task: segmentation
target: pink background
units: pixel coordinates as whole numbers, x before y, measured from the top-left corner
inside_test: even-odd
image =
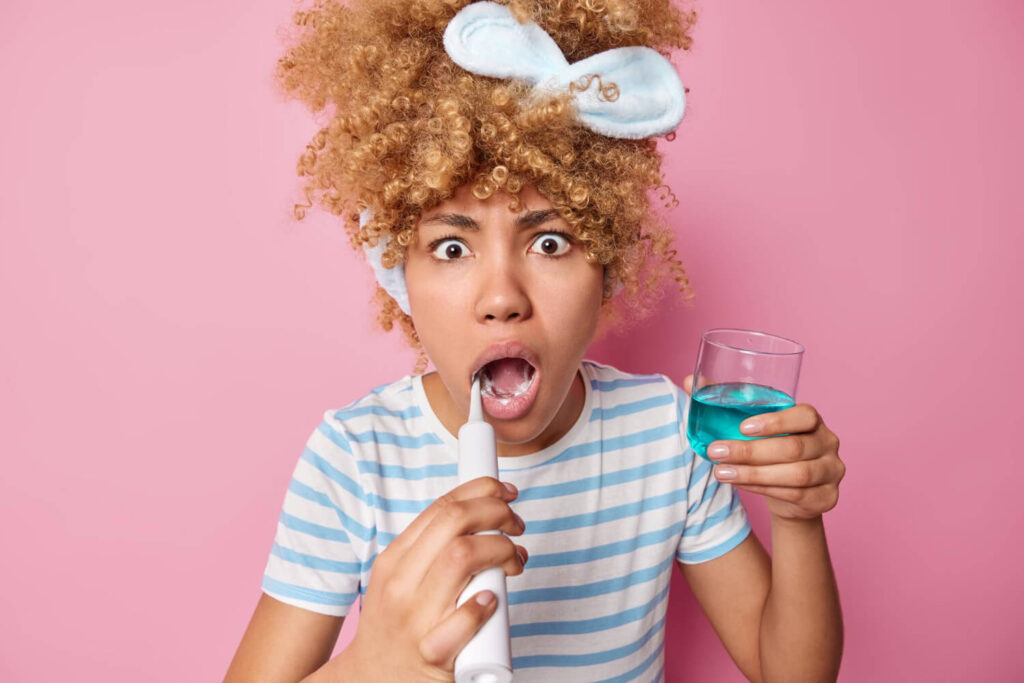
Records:
[[[281,103],[270,88],[279,28],[289,22],[292,2],[52,3],[6,0],[0,10],[0,445],[0,520],[4,550],[0,569],[0,680],[202,681],[221,679],[251,614],[291,469],[321,414],[411,370],[414,358],[396,334],[387,337],[371,328],[370,275],[330,216],[320,213],[297,225],[289,216],[299,188],[292,169],[316,125],[298,103]],[[825,517],[848,629],[841,681],[1010,681],[1024,671],[1021,574],[1020,423],[1022,274],[1021,130],[1024,5],[1013,0],[826,3],[706,2],[692,52],[676,60],[692,95],[687,119],[668,149],[667,175],[681,203],[672,220],[699,298],[694,310],[667,301],[659,318],[594,347],[589,357],[638,372],[664,371],[678,382],[691,371],[700,330],[716,326],[743,326],[791,336],[808,346],[799,399],[814,404],[839,436],[849,469],[839,506]],[[742,681],[682,582],[675,584],[670,610],[667,680]],[[745,497],[761,538],[769,532],[762,500]]]

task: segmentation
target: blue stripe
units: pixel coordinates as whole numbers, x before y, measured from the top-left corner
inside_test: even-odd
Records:
[[[635,642],[625,646],[587,654],[575,655],[566,654],[522,656],[513,658],[513,668],[560,667],[579,667],[605,663],[626,657],[639,650],[646,642],[663,628],[665,618],[664,616]]]
[[[345,530],[363,540],[368,540],[374,536],[376,530],[364,526],[349,516],[326,495],[312,488],[293,478],[289,485],[289,491],[301,497],[334,510]]]
[[[615,556],[635,552],[638,548],[656,544],[678,535],[682,530],[684,522],[677,522],[664,529],[640,534],[631,539],[606,544],[578,550],[535,555],[530,556],[528,563],[531,568],[559,566],[584,563]]]
[[[381,385],[372,389],[371,393],[375,394],[379,394],[398,383],[398,382],[403,380],[397,380],[397,381]],[[411,383],[401,389],[397,389],[395,393],[403,393],[412,390],[412,386]]]
[[[521,489],[516,502],[534,501],[570,495],[601,488],[630,482],[685,467],[693,458],[692,450],[682,454],[636,467],[550,485]],[[351,491],[365,503],[387,512],[419,514],[433,502],[432,498],[423,500],[387,498],[371,494],[362,494]],[[531,533],[534,522],[530,522],[527,531]],[[456,470],[456,474],[447,477],[457,476],[457,466],[453,466]],[[335,479],[329,470],[326,474]]]
[[[428,507],[432,500],[421,500],[387,499],[372,493],[365,493],[360,485],[307,447],[304,451],[302,458],[308,462],[359,500],[366,506],[373,507],[389,512],[406,512],[418,514]]]
[[[665,587],[649,601],[645,604],[634,607],[612,615],[596,618],[568,621],[556,621],[515,624],[510,627],[510,637],[522,637],[540,635],[557,635],[586,634],[611,629],[643,619],[658,605],[662,602],[669,592],[670,582],[666,582]]]
[[[713,465],[707,460],[698,456],[695,459],[696,464],[691,470],[689,478],[689,487],[693,488],[704,483],[708,476]]]
[[[285,582],[279,581],[269,576],[263,575],[262,588],[272,593],[309,602],[337,606],[348,606],[352,604],[358,593],[339,593],[312,589]]]
[[[733,495],[728,504],[724,506],[714,513],[696,522],[690,523],[686,526],[682,534],[684,537],[693,536],[697,536],[710,530],[720,523],[728,519],[739,504],[738,496]]]
[[[281,546],[275,542],[272,547],[271,553],[288,562],[315,569],[357,575],[361,570],[360,562],[346,562],[331,560],[303,553]]]
[[[374,496],[374,506],[383,511],[393,513],[410,513],[418,515],[434,501],[432,500],[389,499],[378,496]]]
[[[591,380],[591,385],[593,389],[604,392],[613,391],[622,388],[644,385],[663,382],[664,378],[659,375],[635,375],[634,378],[610,380],[604,381],[595,379]]]
[[[556,456],[540,464],[524,468],[522,470],[544,467],[563,462],[600,453],[607,453],[611,451],[642,445],[673,436],[678,437],[678,426],[676,422],[672,422],[665,425],[626,435],[579,444],[567,448]]]
[[[311,449],[305,448],[300,458],[325,475],[332,481],[338,484],[346,491],[368,506],[372,504],[373,495],[365,493],[360,484],[335,467],[324,458]]]
[[[597,408],[592,411],[589,421],[592,422],[600,420],[609,419],[642,412],[651,408],[658,407],[670,404],[674,402],[674,396],[670,394],[665,394],[609,408]]]
[[[357,466],[360,473],[373,474],[383,478],[396,478],[406,480],[420,480],[430,478],[458,478],[458,463],[429,465],[420,467],[407,467],[399,465],[383,465],[377,462],[362,460],[358,460]]]
[[[352,454],[351,448],[345,435],[334,429],[333,426],[323,420],[316,429],[333,443],[341,448],[347,453]]]
[[[687,466],[693,459],[693,452],[689,448],[684,453],[659,461],[632,468],[552,485],[538,486],[521,490],[517,501],[540,500],[564,496],[600,488],[633,481]],[[363,492],[360,486],[314,453],[304,454],[304,458],[366,504],[388,512],[419,514],[431,504],[434,500],[392,499]]]
[[[749,521],[745,521],[743,526],[730,538],[719,544],[703,551],[688,553],[689,552],[677,553],[677,559],[687,563],[697,563],[713,559],[726,553],[736,547],[744,540],[751,530]],[[532,556],[529,561],[532,562]]]
[[[313,523],[287,513],[282,510],[279,517],[279,522],[287,528],[323,539],[341,542],[348,542],[350,537],[341,529],[337,529],[324,526]]]
[[[637,666],[621,675],[597,681],[596,683],[626,683],[630,681],[634,681],[636,677],[649,668],[653,662],[657,660],[662,654],[664,649],[664,636],[662,633],[658,646]],[[663,664],[654,680],[659,682],[663,667]]]
[[[353,408],[346,408],[337,410],[333,416],[335,419],[342,420],[356,418],[371,414],[380,416],[407,419],[422,417],[423,413],[419,407],[414,405],[401,410],[392,410],[379,405],[367,405]]]
[[[418,436],[412,436],[370,429],[362,432],[349,432],[348,437],[353,441],[359,443],[370,443],[380,445],[393,445],[408,449],[416,449],[432,445],[444,445],[443,441],[430,431]]]
[[[692,536],[706,532],[727,520],[740,504],[735,496],[730,505],[704,520],[700,526],[685,528],[685,520],[664,529],[640,534],[633,538],[580,550],[531,555],[529,562],[530,567],[557,567],[583,563],[634,552],[638,549],[659,543],[675,536]],[[658,571],[663,571],[664,564],[656,567],[640,570],[624,577],[587,584],[510,592],[508,599],[511,604],[584,598],[620,590],[626,586],[653,578]],[[701,553],[684,554],[688,561],[690,557],[711,559],[716,554],[724,554],[743,539],[739,537],[731,547],[727,542]],[[377,539],[383,550],[397,535],[378,530]],[[528,528],[536,522],[528,522]],[[695,559],[690,561],[697,562],[702,560]]]
[[[592,512],[542,520],[530,520],[523,535],[567,530],[593,526],[628,517],[634,517],[650,511],[672,505],[684,499],[685,489],[646,498],[641,500]]]
[[[554,498],[634,481],[687,466],[693,458],[692,450],[662,460],[635,467],[550,485],[544,485],[521,489],[516,502]]]
[[[371,429],[361,432],[351,432],[346,430],[344,434],[340,432],[324,420],[318,426],[318,430],[334,443],[350,454],[353,454],[348,440],[360,443],[387,444],[409,449],[416,449],[431,445],[444,445],[443,441],[430,431],[418,436],[413,436]]]
[[[534,467],[540,467],[599,453],[607,453],[653,442],[677,434],[677,427],[674,423],[626,435],[576,445],[564,450],[557,456]],[[433,477],[444,478],[457,477],[457,463],[434,465],[417,468],[407,468],[396,465],[381,465],[372,461],[360,460],[356,463],[360,472],[376,474],[381,477],[420,480]],[[397,507],[385,508],[393,511],[420,511],[426,507],[422,501],[395,499],[383,499],[385,505],[393,504]],[[552,494],[538,494],[536,499],[566,495],[596,487],[589,487]],[[372,441],[373,436],[367,437],[362,436],[369,432],[358,435],[358,441]],[[578,482],[566,482],[556,487],[569,487]],[[520,493],[518,500],[525,500],[526,490]],[[528,491],[537,491],[554,487],[537,487]],[[410,440],[418,440],[426,437],[404,437]],[[692,458],[692,451],[689,451],[687,461]],[[600,477],[595,477],[594,481],[600,484]],[[378,436],[385,434],[378,432]]]
[[[645,568],[620,577],[585,584],[571,585],[515,591],[508,591],[508,605],[538,602],[582,599],[620,591],[632,586],[638,585],[657,578],[671,567],[674,562],[674,557],[669,557],[654,566]]]
[[[718,490],[721,484],[718,480],[713,478],[706,487],[701,498],[690,506],[687,511],[687,515],[692,514],[704,503],[712,499]],[[689,489],[686,493],[689,499]]]

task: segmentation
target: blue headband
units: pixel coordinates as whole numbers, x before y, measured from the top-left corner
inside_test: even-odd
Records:
[[[402,311],[407,315],[411,315],[409,306],[404,267],[404,263],[399,264],[395,267],[390,269],[384,267],[382,263],[382,256],[390,240],[390,236],[385,234],[380,237],[376,246],[372,247],[364,244],[364,252],[375,273],[378,283],[398,304]],[[367,208],[359,213],[360,228],[364,226],[372,219],[373,212]]]
[[[525,80],[535,87],[538,94],[572,92],[580,125],[609,137],[638,139],[670,133],[682,120],[685,109],[685,90],[674,68],[668,60],[651,48],[634,46],[607,50],[570,65],[552,38],[534,22],[520,24],[506,6],[491,2],[477,2],[466,6],[455,15],[446,29],[443,38],[445,50],[455,63],[470,72],[484,76]],[[390,240],[390,235],[381,235],[375,248],[364,245],[364,250],[379,283],[398,304],[403,313],[410,314],[403,263],[387,270],[380,260]],[[369,209],[360,213],[360,227],[365,226],[373,216]],[[597,79],[597,87],[588,87]],[[603,87],[605,81],[615,84]]]

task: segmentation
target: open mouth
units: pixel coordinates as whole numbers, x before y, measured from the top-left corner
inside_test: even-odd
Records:
[[[495,399],[507,401],[524,394],[529,390],[536,373],[535,367],[523,358],[502,358],[486,364],[481,370],[481,393]]]
[[[511,420],[522,418],[528,413],[538,396],[540,380],[540,372],[534,365],[520,357],[507,357],[492,361],[483,366],[480,371],[482,408],[493,418]]]

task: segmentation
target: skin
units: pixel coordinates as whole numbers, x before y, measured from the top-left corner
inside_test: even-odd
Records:
[[[531,453],[555,442],[571,428],[583,408],[583,385],[576,371],[597,327],[603,272],[572,247],[558,260],[535,251],[550,231],[570,231],[559,217],[520,230],[516,220],[551,206],[534,188],[523,188],[523,210],[510,212],[506,195],[476,201],[465,186],[452,198],[424,216],[407,255],[406,274],[413,317],[419,337],[438,370],[423,378],[428,399],[444,426],[455,435],[468,414],[470,365],[489,343],[520,339],[540,355],[544,378],[536,403],[526,415],[514,421],[493,420],[501,456]],[[498,528],[510,537],[521,535],[525,526],[508,505],[518,495],[513,487],[485,477],[455,488],[421,513],[375,560],[354,641],[335,658],[328,659],[343,621],[281,603],[263,594],[225,681],[334,681],[453,680],[454,658],[496,607],[472,598],[457,609],[454,602],[473,574],[489,566],[502,566],[509,576],[523,572],[528,550],[503,536],[474,536],[475,531]],[[744,425],[760,421],[759,440],[713,442],[730,448],[714,468],[716,478],[765,497],[771,517],[773,556],[769,557],[754,533],[727,554],[700,564],[679,564],[682,573],[733,660],[750,681],[835,681],[844,643],[838,593],[827,548],[822,515],[835,506],[845,467],[838,454],[839,441],[814,407],[807,403],[746,419]],[[434,250],[429,246],[453,232],[466,248],[447,251],[451,241]],[[474,231],[451,226],[468,218],[479,227]],[[456,263],[437,262],[438,252],[456,257]],[[691,392],[692,375],[683,381],[684,391]]]

